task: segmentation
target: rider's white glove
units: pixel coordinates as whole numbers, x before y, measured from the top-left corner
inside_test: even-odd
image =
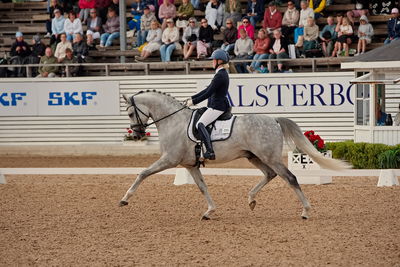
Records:
[[[187,98],[189,99],[186,99],[184,104],[188,107],[193,106],[193,102],[191,98]]]

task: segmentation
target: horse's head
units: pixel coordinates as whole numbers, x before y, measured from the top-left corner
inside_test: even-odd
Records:
[[[128,115],[130,119],[130,127],[133,131],[133,138],[135,141],[140,140],[145,136],[146,132],[145,132],[150,115],[148,115],[148,111],[146,107],[143,106],[139,108],[136,102],[135,101],[134,96],[128,97],[127,95],[123,94],[123,98],[125,99],[127,105],[127,109]]]

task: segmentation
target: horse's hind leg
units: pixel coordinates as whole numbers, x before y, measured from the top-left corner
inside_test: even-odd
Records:
[[[188,172],[189,171],[200,190],[205,197],[208,204],[208,209],[203,215],[201,219],[202,220],[208,220],[210,219],[210,215],[215,212],[216,207],[208,191],[208,188],[199,169],[199,168],[194,167],[192,168],[187,168]]]
[[[274,178],[278,175],[267,165],[262,162],[259,158],[255,157],[252,157],[248,159],[252,164],[263,172],[264,176],[258,184],[253,187],[250,191],[248,195],[248,200],[249,206],[251,210],[255,210],[254,209],[256,205],[256,201],[255,198],[259,191]]]

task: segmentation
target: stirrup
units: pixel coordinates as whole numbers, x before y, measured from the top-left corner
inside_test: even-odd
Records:
[[[205,159],[214,160],[215,160],[216,156],[215,158],[215,153],[213,152],[206,151],[203,156],[204,156]]]

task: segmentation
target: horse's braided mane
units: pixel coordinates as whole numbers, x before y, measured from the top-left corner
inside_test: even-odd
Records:
[[[171,102],[176,103],[182,105],[183,105],[180,101],[173,96],[164,92],[159,91],[154,89],[155,90],[151,90],[141,91],[144,93],[156,93],[167,96],[167,98],[171,100]]]

